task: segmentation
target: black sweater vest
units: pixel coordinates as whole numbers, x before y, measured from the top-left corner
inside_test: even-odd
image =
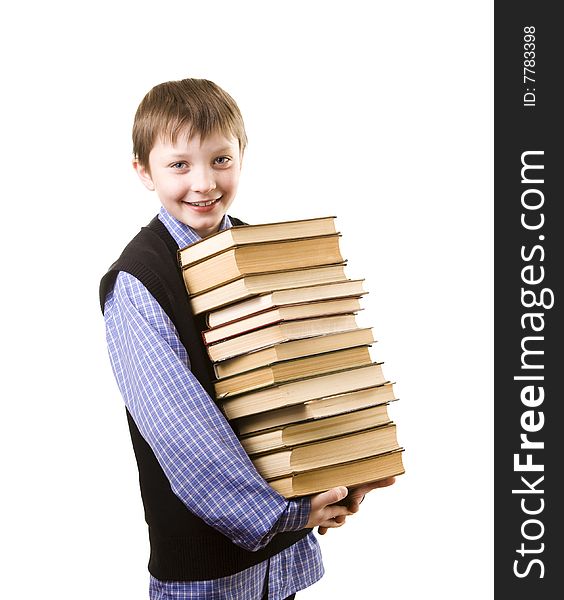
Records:
[[[269,558],[303,538],[311,529],[276,534],[269,544],[255,553],[240,547],[192,513],[174,493],[150,446],[141,435],[130,413],[126,410],[134,451],[138,466],[141,492],[150,540],[150,558],[148,566],[150,573],[159,580],[189,581],[215,579],[236,573]],[[205,323],[193,315],[177,259],[178,246],[161,221],[156,217],[140,231],[126,247],[120,257],[109,269],[100,282],[100,301],[103,312],[106,295],[112,287],[119,271],[126,271],[140,280],[159,303],[176,327],[182,342],[188,353],[193,373],[211,397],[215,400],[212,366],[200,336]],[[244,224],[237,219],[230,217],[233,224]]]

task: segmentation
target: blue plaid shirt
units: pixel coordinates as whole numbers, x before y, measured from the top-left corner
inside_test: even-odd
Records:
[[[175,493],[191,511],[244,549],[257,550],[266,545],[277,532],[303,529],[309,517],[309,499],[287,500],[274,491],[257,472],[222,414],[190,370],[189,357],[172,322],[147,289],[133,276],[121,271],[105,302],[105,315],[108,349],[114,374],[127,407],[142,435],[152,448]],[[150,576],[149,599],[202,600],[228,598],[232,600],[260,600],[268,584],[268,600],[280,600],[315,583],[324,573],[318,542],[313,533],[268,560],[228,577],[205,581],[181,582],[161,582]],[[158,216],[179,246],[183,247],[200,239],[195,231],[174,218],[162,207]],[[232,226],[226,215],[220,229]]]

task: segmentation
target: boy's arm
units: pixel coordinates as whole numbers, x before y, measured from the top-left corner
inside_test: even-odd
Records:
[[[258,473],[221,412],[189,369],[188,356],[171,321],[145,287],[133,276],[120,271],[113,290],[106,299],[105,314],[108,348],[114,373],[128,409],[142,435],[152,448],[175,493],[191,511],[239,545],[249,550],[256,550],[266,545],[276,532],[303,529],[308,521],[310,510],[310,498],[288,501],[272,489]]]

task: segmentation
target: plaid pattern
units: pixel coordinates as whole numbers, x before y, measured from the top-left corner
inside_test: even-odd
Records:
[[[187,353],[172,322],[146,288],[133,276],[120,271],[113,289],[106,298],[105,315],[108,349],[112,368],[124,400],[142,435],[152,448],[175,493],[191,511],[245,549],[256,550],[267,544],[276,532],[302,529],[307,522],[309,511],[309,499],[288,501],[273,490],[257,472],[222,414],[191,372]],[[316,582],[324,574],[320,551],[315,536],[311,534],[271,559],[232,576],[210,581],[184,582],[160,582],[150,577],[150,600],[164,598],[206,600],[223,598],[252,600],[261,598],[268,571],[269,599],[281,599]],[[176,220],[162,208],[159,217],[180,247],[200,239],[192,229]],[[221,229],[232,226],[226,216]]]
[[[315,583],[323,574],[323,568],[319,554],[319,547],[316,539],[311,533],[292,547],[272,557],[267,569],[267,561],[228,577],[209,581],[185,582],[161,582],[150,576],[150,600],[259,600],[263,598],[266,576],[268,571],[268,600],[282,600],[294,593]]]

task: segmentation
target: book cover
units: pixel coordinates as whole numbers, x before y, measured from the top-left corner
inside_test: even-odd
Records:
[[[394,476],[398,476],[405,473],[402,454],[405,449],[399,448],[390,452],[377,454],[353,461],[334,464],[319,468],[304,471],[268,481],[270,486],[288,499],[319,493],[336,486],[345,486],[354,487],[364,483],[372,482]]]
[[[390,452],[399,448],[397,440],[397,428],[394,422],[359,431],[347,432],[330,438],[307,443],[258,455],[251,456],[251,460],[257,469],[267,481],[335,464],[349,462],[380,453]]]
[[[220,405],[228,419],[235,419],[252,414],[263,412],[324,397],[375,386],[386,381],[382,371],[382,363],[374,363],[370,365],[341,370],[272,386],[260,390],[237,395],[219,400]]]
[[[180,267],[185,267],[215,255],[221,252],[238,245],[266,242],[277,240],[289,240],[299,238],[308,238],[337,233],[335,226],[335,216],[329,216],[306,219],[244,225],[246,226],[237,225],[225,230],[219,231],[188,246],[178,249],[178,259]]]
[[[358,313],[362,309],[358,297],[349,298],[324,300],[312,302],[299,303],[271,308],[247,317],[242,318],[216,327],[202,331],[203,340],[206,345],[231,338],[275,323],[342,314]]]
[[[307,338],[312,338],[326,334],[348,331],[358,327],[354,314],[342,314],[333,316],[319,317],[281,322],[236,336],[207,346],[207,351],[212,361],[220,361],[286,341]]]
[[[341,264],[302,268],[239,276],[230,281],[215,286],[203,292],[191,294],[190,300],[193,313],[197,315],[214,309],[221,308],[238,301],[266,292],[316,284],[329,283],[348,280],[345,270],[346,263],[344,260]],[[187,286],[186,278],[184,279]]]
[[[297,358],[292,360],[279,362],[268,366],[259,368],[214,382],[214,386],[217,397],[224,397],[266,387],[277,383],[281,383],[309,376],[358,366],[371,364],[372,360],[368,346],[357,346],[357,347],[341,349],[330,352]]]
[[[255,243],[232,248],[183,268],[182,272],[189,294],[201,293],[245,275],[281,271],[327,265],[336,265],[344,262],[339,243],[340,234],[322,236],[292,240],[280,240]]]
[[[350,411],[335,415],[291,423],[284,423],[283,425],[240,437],[241,443],[250,456],[296,446],[302,444],[334,437],[340,435],[391,423],[387,408],[388,403],[372,406]]]
[[[232,420],[231,423],[235,431],[242,437],[259,433],[299,422],[306,422],[330,416],[340,415],[363,409],[382,405],[397,400],[393,386],[393,382],[387,382],[374,386],[323,397],[264,412],[258,413]]]

